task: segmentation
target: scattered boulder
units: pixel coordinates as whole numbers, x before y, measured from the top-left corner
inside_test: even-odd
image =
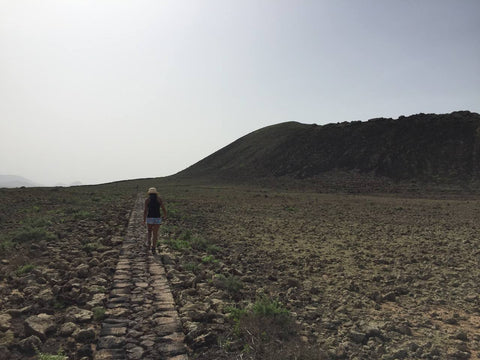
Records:
[[[74,335],[74,337],[77,342],[84,343],[92,343],[95,339],[95,332],[94,328],[90,327],[86,329],[84,329],[78,330]]]
[[[93,356],[94,350],[93,352],[92,345],[90,344],[84,344],[78,348],[76,355],[76,358],[82,360],[86,358],[87,359],[91,359]]]
[[[89,266],[85,264],[80,264],[76,269],[78,279],[79,278],[87,278],[89,274]]]
[[[168,253],[162,253],[162,254],[161,258],[164,265],[175,265],[175,258],[172,254]]]
[[[214,333],[210,332],[207,333],[199,336],[198,336],[191,340],[190,344],[189,344],[192,349],[195,350],[199,348],[211,346],[212,344],[216,343],[217,339],[217,337]]]
[[[0,330],[0,346],[10,346],[14,341],[14,333],[10,330],[5,331],[7,332],[1,332]]]
[[[60,328],[58,333],[60,336],[67,337],[71,335],[77,330],[78,330],[78,326],[75,323],[71,322],[65,322]]]
[[[450,360],[467,360],[471,358],[471,353],[469,352],[453,349],[452,349],[448,351],[447,355],[447,359]]]
[[[88,263],[90,267],[96,267],[100,265],[100,261],[96,258],[92,258],[89,262],[90,263]]]
[[[7,313],[13,317],[16,318],[29,312],[32,310],[32,305],[29,305],[19,309],[11,309],[7,310]]]
[[[93,317],[93,312],[89,310],[83,309],[73,306],[66,310],[67,311],[65,316],[66,320],[71,322],[78,323],[82,323],[90,321]]]
[[[404,359],[408,357],[408,351],[405,349],[399,349],[392,355],[391,359]]]
[[[128,358],[134,360],[139,360],[143,359],[144,351],[145,350],[141,347],[137,346],[138,347],[134,347],[128,350]]]
[[[200,322],[206,320],[209,316],[207,312],[208,306],[209,305],[198,303],[195,304],[191,303],[187,303],[185,306],[180,309],[180,313],[185,316],[189,318],[193,321],[197,321]]]
[[[10,327],[10,322],[12,318],[11,315],[7,314],[0,314],[0,331],[5,331],[9,329]]]
[[[469,340],[466,332],[462,331],[458,331],[453,337],[453,338],[461,341],[468,342]]]
[[[42,341],[41,340],[38,336],[32,335],[22,340],[18,343],[18,346],[21,352],[28,354],[32,354],[42,345]]]
[[[22,303],[25,299],[24,294],[17,289],[13,289],[10,294],[9,299],[10,302],[13,303],[17,304]]]
[[[40,291],[37,296],[34,297],[35,300],[40,303],[45,305],[48,304],[52,304],[54,301],[55,299],[52,290],[48,288],[47,288]]]
[[[367,335],[366,333],[354,330],[353,329],[350,333],[350,339],[355,343],[362,344],[366,342],[367,340]]]
[[[26,333],[29,335],[33,335],[37,336],[44,341],[45,341],[47,337],[47,333],[51,332],[55,330],[55,324],[53,316],[46,314],[42,313],[42,314],[30,316],[30,317],[26,319],[24,324]]]

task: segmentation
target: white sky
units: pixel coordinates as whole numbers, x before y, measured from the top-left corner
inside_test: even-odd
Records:
[[[480,0],[474,0],[189,0],[77,0],[0,0],[0,174],[20,175],[46,185],[79,181],[86,184],[136,178],[163,176],[176,173],[242,136],[261,127],[286,121],[321,124],[423,113],[442,113],[460,110],[480,111]]]

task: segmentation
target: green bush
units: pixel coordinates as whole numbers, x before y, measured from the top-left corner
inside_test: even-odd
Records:
[[[196,273],[199,269],[199,265],[195,263],[187,263],[183,266],[186,271],[190,271],[194,273]]]
[[[106,293],[107,291],[107,289],[105,287],[97,285],[94,285],[89,288],[89,289],[92,293],[96,294],[97,293]]]
[[[279,318],[286,317],[290,316],[290,312],[281,305],[281,303],[276,300],[263,296],[258,299],[253,306],[253,314],[259,316]]]
[[[226,309],[229,314],[229,318],[233,320],[236,330],[239,330],[242,324],[256,322],[273,325],[273,327],[282,327],[289,328],[285,325],[293,324],[293,319],[292,319],[289,311],[282,306],[277,300],[262,296],[253,304],[244,308],[228,307]],[[240,291],[238,280],[230,280],[231,284],[234,284],[232,290]],[[229,278],[223,277],[225,280]]]
[[[101,307],[96,307],[92,308],[93,315],[93,319],[96,321],[98,321],[102,320],[106,317],[105,314],[106,311],[105,308]]]
[[[180,251],[186,249],[190,249],[191,247],[190,243],[188,241],[180,239],[168,239],[164,241],[166,242],[165,243],[173,249]]]
[[[218,263],[218,260],[215,259],[213,255],[206,255],[201,258],[202,263],[206,264],[209,263]]]
[[[83,250],[89,253],[93,251],[96,251],[103,247],[99,242],[89,242],[91,243],[86,243],[82,248]]]
[[[279,301],[264,296],[258,299],[255,303],[243,308],[232,307],[226,308],[229,315],[229,319],[233,322],[233,332],[230,334],[236,339],[235,342],[240,341],[243,345],[242,353],[248,353],[248,358],[269,360],[278,359],[327,359],[321,351],[315,351],[301,342],[299,338],[298,327],[288,310],[283,307]],[[227,347],[231,338],[226,337],[223,341],[225,345],[224,349],[228,351]]]
[[[217,275],[217,281],[220,287],[226,290],[232,295],[236,295],[243,287],[243,285],[239,278],[236,277],[232,275],[232,276]]]
[[[226,307],[225,309],[228,314],[228,317],[236,324],[238,324],[241,318],[247,314],[247,310],[244,308],[230,307]]]
[[[21,229],[15,233],[12,240],[16,242],[22,243],[31,241],[52,240],[56,239],[55,235],[43,228],[35,227],[26,227]]]
[[[16,274],[19,276],[30,272],[36,267],[32,264],[26,264],[20,267],[16,270]]]
[[[192,248],[196,249],[197,250],[205,251],[209,245],[209,242],[204,238],[198,235],[193,235],[195,236],[191,236],[191,240]]]
[[[9,238],[2,236],[0,236],[0,253],[5,253],[11,249],[14,245],[14,243]]]
[[[167,213],[168,217],[172,219],[179,220],[181,219],[181,216],[179,212],[174,203],[171,202],[166,205],[167,209]]]
[[[182,233],[179,237],[181,240],[186,241],[190,241],[192,237],[192,234],[190,230],[187,230],[183,232]]]
[[[25,228],[44,228],[52,224],[52,223],[48,217],[33,217],[29,218],[26,218],[20,222]]]
[[[39,352],[37,348],[36,350],[37,356],[38,356],[38,360],[68,360],[68,358],[64,353],[62,349],[59,349],[59,350],[56,355],[43,353]]]
[[[216,245],[209,245],[206,247],[206,251],[207,253],[211,253],[215,254],[219,252],[221,248]]]

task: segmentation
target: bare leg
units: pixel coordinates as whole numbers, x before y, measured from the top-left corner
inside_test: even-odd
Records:
[[[151,245],[152,231],[153,225],[151,224],[147,224],[147,237],[146,244],[149,249]]]
[[[158,239],[158,233],[160,225],[159,224],[155,224],[152,229],[153,231],[153,240],[152,251],[155,252],[156,250],[157,243]]]

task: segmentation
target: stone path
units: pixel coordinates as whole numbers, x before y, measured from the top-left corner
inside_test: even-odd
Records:
[[[107,317],[103,322],[94,360],[133,360],[140,359],[145,360],[152,359],[184,360],[188,359],[185,346],[181,323],[174,305],[174,300],[168,284],[163,266],[159,257],[151,254],[143,244],[145,237],[145,228],[142,223],[143,217],[143,199],[139,196],[132,211],[113,281],[113,287],[107,303]]]

